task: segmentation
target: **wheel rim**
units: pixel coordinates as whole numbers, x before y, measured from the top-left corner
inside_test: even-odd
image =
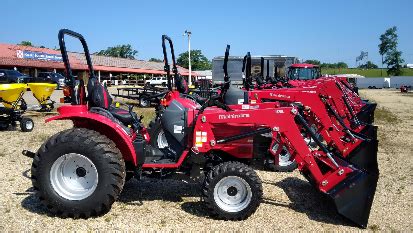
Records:
[[[145,107],[148,106],[148,101],[147,100],[141,99],[141,106]]]
[[[25,128],[29,130],[31,130],[33,127],[33,122],[29,120],[30,121],[26,121],[25,124]]]
[[[92,161],[88,158],[80,154],[73,153],[69,153],[59,157],[53,164],[50,173],[50,181],[52,185],[54,190],[62,197],[69,200],[82,200],[90,196],[96,189],[98,182],[98,173],[96,168]]]
[[[282,167],[288,166],[292,164],[295,161],[291,160],[291,154],[290,154],[285,146],[283,146],[283,148],[279,154],[279,158],[278,165]],[[272,149],[275,153],[278,150],[279,144],[274,144]],[[269,160],[268,158],[268,163],[269,163],[273,164],[274,162],[273,156],[270,156]]]
[[[251,203],[252,195],[251,187],[243,178],[235,176],[230,176],[222,179],[217,183],[214,189],[214,199],[219,208],[227,212],[238,212],[244,209]]]
[[[168,147],[169,145],[167,141],[165,133],[163,129],[161,129],[157,137],[157,142],[158,148],[162,149]]]
[[[282,166],[288,166],[294,162],[290,160],[291,156],[289,152],[284,148],[281,152],[279,156],[279,165]]]

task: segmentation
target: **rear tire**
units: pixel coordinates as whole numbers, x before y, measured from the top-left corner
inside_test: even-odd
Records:
[[[207,206],[213,216],[225,220],[242,220],[247,218],[256,211],[261,202],[263,193],[261,180],[253,169],[239,162],[225,162],[215,166],[209,173],[208,173],[204,182],[203,191],[203,196]]]
[[[32,119],[30,118],[22,118],[20,121],[20,127],[22,132],[30,132],[32,131],[34,127],[34,123]]]
[[[161,121],[159,118],[155,118],[157,119],[153,120],[149,123],[148,132],[151,139],[151,144],[154,148],[161,149],[168,147],[169,147],[168,143],[166,139],[164,131],[162,126]]]
[[[121,154],[114,143],[104,135],[92,130],[81,128],[75,128],[60,132],[51,137],[43,144],[34,157],[31,170],[33,185],[41,202],[53,213],[59,216],[78,218],[87,218],[91,216],[101,215],[109,211],[113,203],[118,197],[122,190],[125,180],[125,164]]]

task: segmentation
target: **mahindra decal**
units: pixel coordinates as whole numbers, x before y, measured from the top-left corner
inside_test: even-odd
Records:
[[[287,95],[273,93],[269,93],[271,97],[275,97],[282,98],[290,99],[291,97]]]
[[[249,118],[250,116],[250,114],[228,114],[224,115],[219,115],[219,119],[221,120],[228,119],[234,119],[245,118]]]

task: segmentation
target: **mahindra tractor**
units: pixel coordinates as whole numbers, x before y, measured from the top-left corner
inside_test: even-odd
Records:
[[[345,77],[331,76],[325,76],[321,75],[321,71],[319,66],[310,64],[294,64],[289,67],[286,78],[285,79],[281,78],[270,77],[269,72],[269,64],[267,59],[267,76],[264,78],[264,59],[261,57],[261,74],[255,77],[255,85],[253,82],[253,78],[251,75],[251,61],[249,52],[244,58],[243,67],[244,79],[244,89],[249,90],[266,90],[277,91],[274,89],[285,88],[304,88],[308,90],[317,90],[320,94],[325,99],[333,106],[337,106],[337,110],[344,121],[348,121],[355,125],[359,125],[364,123],[371,124],[374,122],[374,112],[377,104],[361,99],[354,89]]]
[[[263,190],[260,178],[251,166],[247,165],[254,157],[265,156],[259,153],[245,153],[242,148],[233,148],[232,143],[237,140],[265,134],[270,138],[267,151],[273,155],[276,162],[281,147],[286,150],[296,162],[301,173],[321,193],[330,197],[338,212],[361,227],[366,228],[379,174],[376,155],[360,148],[360,152],[345,156],[327,147],[319,138],[303,115],[304,110],[300,104],[283,106],[277,102],[251,103],[247,93],[243,90],[232,93],[229,82],[220,87],[219,95],[210,97],[200,103],[191,96],[171,88],[164,95],[173,96],[160,116],[161,125],[168,143],[168,150],[152,146],[152,139],[137,114],[132,111],[132,106],[126,106],[128,110],[112,105],[110,96],[106,88],[97,81],[87,45],[83,36],[67,29],[61,29],[58,35],[60,48],[65,66],[71,104],[58,107],[59,115],[49,118],[46,122],[57,120],[69,120],[73,122],[73,128],[58,133],[46,140],[36,153],[25,151],[26,156],[33,157],[31,172],[32,183],[41,202],[53,213],[58,216],[81,218],[100,215],[108,212],[121,193],[125,182],[126,174],[132,172],[136,179],[146,176],[155,178],[180,177],[184,176],[196,180],[202,179],[202,197],[211,215],[215,218],[229,220],[240,220],[248,218],[258,209],[262,199]],[[89,72],[89,77],[86,87],[82,81],[73,76],[64,40],[65,36],[71,36],[79,39],[83,46]],[[226,95],[235,96],[238,92],[237,103],[225,103]],[[316,144],[312,147],[308,147],[308,137]],[[167,36],[162,36],[162,42],[165,47],[165,40],[171,42]],[[186,89],[184,81],[180,86]]]

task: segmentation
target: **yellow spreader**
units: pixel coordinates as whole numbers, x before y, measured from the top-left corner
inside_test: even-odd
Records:
[[[45,83],[28,83],[28,85],[32,92],[34,97],[36,98],[39,103],[41,107],[41,110],[46,111],[51,111],[54,107],[54,101],[50,100],[50,97],[57,86],[57,84]]]
[[[17,84],[0,84],[0,103],[5,107],[0,107],[0,130],[4,130],[8,129],[10,125],[16,126],[16,122],[20,122],[20,127],[23,132],[29,132],[33,130],[34,126],[33,119],[22,116],[27,108],[27,106],[23,98],[23,94],[24,94],[27,88],[27,84],[15,83]]]
[[[0,84],[0,95],[1,101],[0,101],[4,106],[6,108],[13,108],[13,104],[17,104],[20,100],[26,90],[27,86],[26,84],[16,83],[14,84]]]

